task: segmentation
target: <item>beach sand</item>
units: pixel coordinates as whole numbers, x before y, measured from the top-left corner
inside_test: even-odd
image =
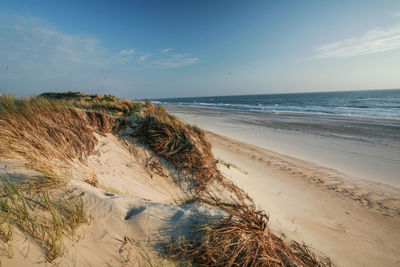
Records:
[[[400,192],[398,179],[400,151],[398,144],[399,121],[353,118],[326,117],[288,114],[271,114],[186,107],[167,106],[168,111],[189,123],[196,124],[202,128],[211,131],[207,133],[207,138],[211,142],[216,158],[221,159],[224,164],[220,164],[221,171],[249,194],[259,206],[270,214],[270,226],[275,232],[288,239],[301,240],[330,257],[339,266],[400,266]]]

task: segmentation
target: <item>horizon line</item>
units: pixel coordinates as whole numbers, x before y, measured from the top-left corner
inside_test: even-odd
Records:
[[[324,93],[328,93],[345,92],[349,92],[370,91],[379,91],[396,90],[400,90],[400,86],[399,88],[371,89],[347,90],[343,90],[321,91],[307,91],[297,92],[275,93],[266,93],[248,94],[244,94],[222,95],[215,95],[199,96],[195,96],[173,97],[151,98],[144,98],[136,99],[140,101],[143,100],[155,100],[172,99],[176,99],[197,98],[201,98],[216,97],[243,96],[247,96],[268,95],[278,95],[299,94],[303,94]]]

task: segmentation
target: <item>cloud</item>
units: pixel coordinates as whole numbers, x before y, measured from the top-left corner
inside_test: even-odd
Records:
[[[393,17],[400,17],[400,12],[399,12],[395,14],[394,13]]]
[[[165,49],[161,49],[162,54],[163,53],[167,53],[171,51],[172,50],[174,49],[172,48],[167,48]]]
[[[147,58],[151,56],[151,54],[147,54],[140,56],[138,62],[141,63],[145,62]]]
[[[398,49],[400,49],[400,25],[394,27],[383,29],[378,28],[367,32],[363,35],[331,43],[321,45],[316,48],[316,54],[314,58],[344,57],[350,57],[378,53]]]
[[[199,58],[195,57],[194,57],[190,54],[171,54],[173,55],[164,56],[164,57],[159,55],[154,59],[150,61],[146,62],[145,66],[150,67],[155,67],[161,69],[171,69],[178,68],[198,63]]]
[[[122,49],[119,54],[114,57],[113,63],[120,64],[125,64],[133,61],[133,55],[135,54],[136,50],[137,49],[132,48],[130,49]]]
[[[123,49],[120,51],[120,55],[131,55],[135,54],[135,50],[136,51],[133,47],[132,49]]]
[[[103,46],[100,40],[83,35],[66,33],[49,25],[38,18],[26,17],[5,14],[0,12],[0,89],[21,87],[38,88],[45,86],[51,87],[56,85],[65,84],[69,86],[102,86],[106,82],[110,84],[119,84],[130,81],[135,74],[149,69],[164,69],[184,67],[196,63],[198,59],[190,54],[183,54],[155,51],[143,51],[130,47],[124,48],[117,51],[111,51]],[[105,76],[107,76],[107,80],[101,79]]]
[[[8,65],[8,74],[0,76],[0,79],[23,79],[46,80],[55,78],[68,76],[72,73],[82,73],[82,71],[104,69],[109,63],[110,56],[106,49],[102,47],[99,40],[79,35],[73,35],[64,33],[55,29],[35,18],[29,18],[14,16],[8,16],[0,14],[0,42],[3,46],[0,50],[0,62]]]

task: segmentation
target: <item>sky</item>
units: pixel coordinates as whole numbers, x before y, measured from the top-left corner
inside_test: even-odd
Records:
[[[232,0],[178,0],[108,1],[0,0],[0,92],[21,96],[35,95],[48,91],[82,91],[88,93],[110,94],[126,98],[153,98],[307,92],[400,88],[400,1],[376,0],[345,1],[341,0],[322,1]]]

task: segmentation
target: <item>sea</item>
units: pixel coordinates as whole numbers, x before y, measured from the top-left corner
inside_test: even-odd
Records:
[[[353,91],[327,92],[302,93],[269,94],[247,95],[219,96],[196,97],[174,98],[152,99],[154,103],[166,105],[174,105],[191,106],[215,108],[263,112],[298,113],[344,116],[353,116],[398,119],[400,120],[400,89],[392,89],[390,90],[375,90]]]

